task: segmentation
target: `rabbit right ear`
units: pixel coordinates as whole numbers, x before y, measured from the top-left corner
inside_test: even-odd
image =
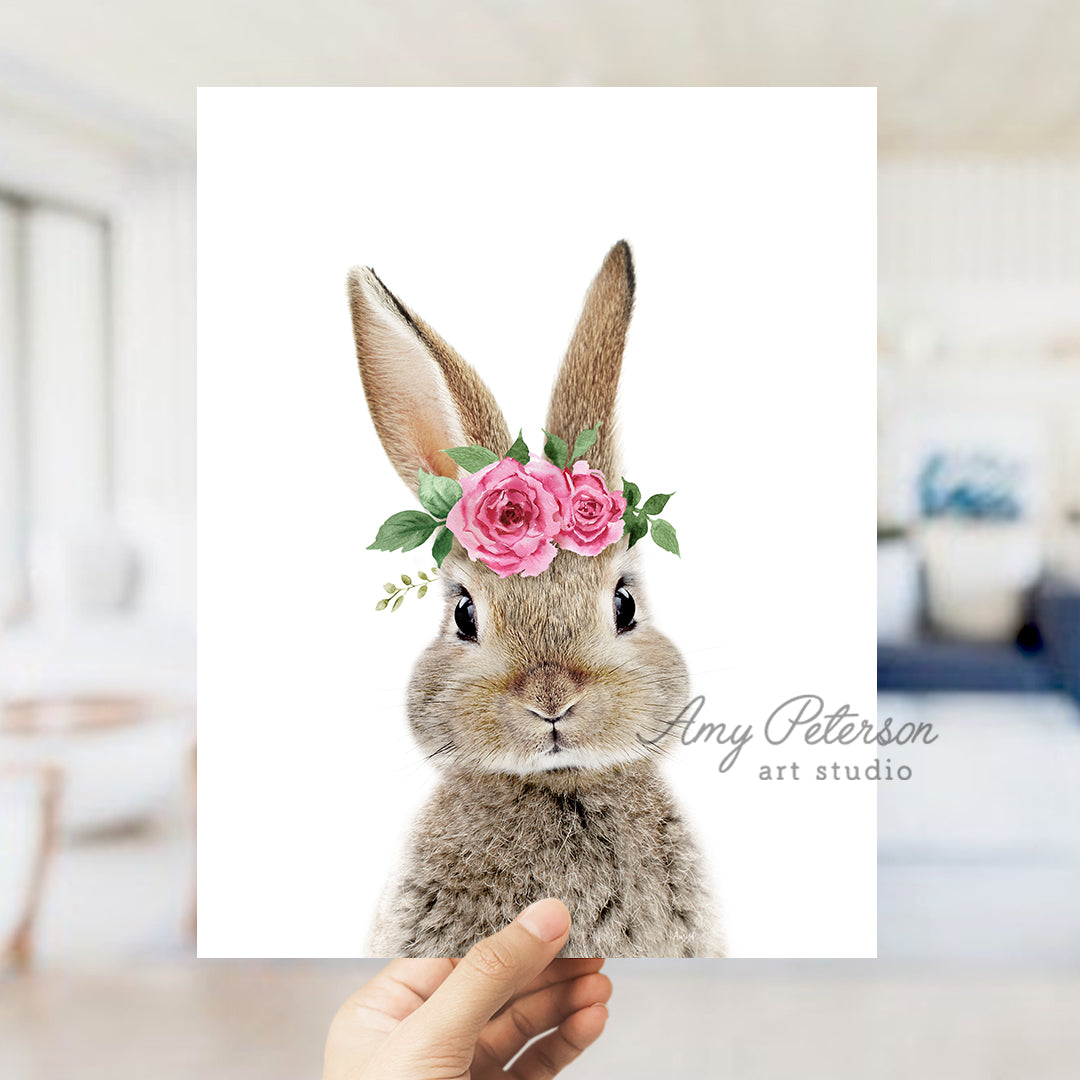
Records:
[[[511,437],[502,414],[487,386],[464,360],[390,292],[370,267],[355,267],[349,272],[347,285],[359,367],[372,420],[390,461],[415,494],[418,489],[417,469],[457,478],[460,467],[442,450],[472,444],[485,446],[501,457],[511,446]]]
[[[581,315],[555,382],[548,413],[547,429],[572,446],[580,431],[599,425],[599,435],[587,458],[591,467],[600,470],[613,484],[621,475],[621,466],[618,435],[616,428],[616,399],[625,343],[632,313],[635,281],[631,251],[626,241],[620,241],[611,248],[587,293]]]

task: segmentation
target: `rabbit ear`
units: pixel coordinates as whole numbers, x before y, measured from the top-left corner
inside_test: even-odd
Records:
[[[415,494],[418,488],[417,468],[450,477],[459,476],[459,466],[442,451],[451,447],[481,444],[502,457],[512,444],[507,424],[488,387],[461,357],[387,289],[371,268],[356,267],[349,271],[348,289],[359,367],[372,419],[390,461]]]
[[[616,425],[616,397],[624,347],[632,311],[634,291],[634,272],[630,249],[626,241],[619,241],[608,253],[586,296],[582,313],[556,380],[549,408],[547,430],[572,445],[580,431],[600,425],[597,442],[585,455],[591,467],[601,470],[610,484],[618,484],[622,472]]]

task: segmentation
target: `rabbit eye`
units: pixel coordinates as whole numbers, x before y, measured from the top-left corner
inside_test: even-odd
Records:
[[[462,639],[474,641],[477,639],[477,630],[475,616],[475,607],[472,599],[467,592],[463,592],[457,603],[454,615],[459,635]]]
[[[613,605],[615,624],[617,632],[621,633],[630,630],[636,625],[635,620],[636,605],[634,599],[624,584],[621,580],[615,591]]]

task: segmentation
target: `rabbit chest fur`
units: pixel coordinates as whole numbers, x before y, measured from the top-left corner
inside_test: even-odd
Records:
[[[537,898],[556,895],[566,903],[574,916],[571,936],[561,955],[575,957],[686,957],[723,955],[713,935],[713,917],[691,837],[664,781],[648,762],[614,770],[579,787],[558,774],[530,777],[473,774],[446,777],[415,821],[404,863],[384,896],[372,943],[380,956],[461,956],[479,939],[497,931]]]

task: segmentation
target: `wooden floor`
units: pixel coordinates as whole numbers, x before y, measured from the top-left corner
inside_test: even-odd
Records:
[[[566,1075],[587,1078],[721,1077],[732,1080],[856,1080],[918,1077],[922,1080],[1075,1080],[1080,1059],[1080,976],[1001,979],[904,974],[871,961],[777,965],[762,961],[686,962],[680,966],[623,961],[609,964],[615,985],[609,1028],[599,1044]],[[340,1001],[378,965],[370,963],[178,961],[165,966],[33,975],[0,982],[0,1078],[19,1080],[318,1080],[325,1027]]]

